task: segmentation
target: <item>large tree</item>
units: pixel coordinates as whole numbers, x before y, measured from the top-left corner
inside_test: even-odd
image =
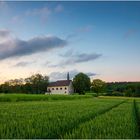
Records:
[[[80,73],[76,75],[73,80],[73,84],[75,91],[76,92],[80,94],[85,94],[85,92],[90,90],[90,79],[87,75],[83,73]]]
[[[103,81],[99,79],[96,79],[92,81],[91,86],[91,90],[98,94],[104,92],[105,92],[106,83]]]
[[[25,79],[18,79],[10,80],[6,82],[5,83],[0,85],[0,93],[29,93],[36,94],[45,93],[47,91],[47,87],[49,82],[49,78],[48,76],[44,76],[40,74],[36,74],[34,75],[33,75]]]
[[[26,84],[25,85],[25,90],[27,90],[29,92],[38,94],[43,93],[45,93],[47,89],[47,86],[49,81],[49,77],[47,76],[43,76],[40,74],[34,74],[36,75],[32,75],[32,76],[25,79]]]

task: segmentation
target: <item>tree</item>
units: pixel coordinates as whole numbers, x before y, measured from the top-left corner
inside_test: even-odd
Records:
[[[91,86],[91,90],[98,94],[101,93],[105,92],[106,83],[103,81],[99,79],[96,79],[92,81]]]
[[[80,94],[85,94],[85,92],[90,90],[90,79],[87,75],[83,73],[80,73],[76,75],[73,80],[73,84],[75,91],[76,92]]]
[[[40,74],[37,74],[33,75],[25,79],[19,78],[21,79],[13,79],[5,82],[5,83],[0,85],[0,93],[30,93],[35,94],[33,93],[37,94],[44,93],[47,91],[47,87],[49,82],[49,77],[47,76],[43,76]]]
[[[130,97],[132,96],[132,90],[133,89],[129,88],[125,90],[124,93],[125,96]]]
[[[1,92],[4,93],[11,93],[11,89],[9,83],[7,82],[3,83],[5,84],[1,84]]]
[[[36,75],[32,75],[32,76],[25,79],[26,84],[25,85],[25,91],[26,89],[28,93],[33,93],[37,94],[44,93],[46,92],[48,83],[49,81],[49,77],[47,76],[43,76],[40,74],[34,74]]]

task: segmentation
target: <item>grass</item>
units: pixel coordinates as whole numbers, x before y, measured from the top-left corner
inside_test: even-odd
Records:
[[[140,138],[140,100],[136,99],[138,100],[135,100],[135,104],[136,114],[137,123],[138,131],[139,133],[138,138]]]
[[[62,95],[43,95],[13,94],[1,94],[0,97],[0,139],[62,139],[66,138],[71,139],[99,139],[103,138],[112,139],[130,139],[139,138],[140,114],[140,99],[119,97],[115,98],[111,97],[94,97],[91,95],[68,95],[70,96]]]
[[[1,102],[0,107],[0,138],[3,139],[8,138],[6,139],[15,138],[22,138],[22,139],[26,138],[30,139],[37,138],[43,139],[44,138],[63,138],[65,135],[78,126],[82,123],[94,118],[99,115],[105,113],[105,112],[123,102],[123,100],[110,99],[86,98],[88,99],[84,98],[81,100],[66,100],[46,102],[46,101],[24,102]]]
[[[105,113],[105,114],[98,116],[94,119],[82,124],[77,128],[72,131],[72,133],[69,133],[64,136],[64,138],[68,138],[70,139],[74,138],[86,139],[134,139],[138,137],[137,123],[135,115],[135,111],[134,104],[131,100],[131,102],[124,103],[117,107],[112,109],[111,111]]]
[[[42,95],[32,94],[0,94],[0,102],[12,102],[27,101],[43,101],[58,100],[70,100],[79,99],[88,98],[92,98],[92,96],[90,95],[48,95],[40,94]]]

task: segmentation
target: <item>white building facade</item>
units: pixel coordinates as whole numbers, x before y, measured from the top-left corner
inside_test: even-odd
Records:
[[[72,83],[72,81],[70,80],[68,81],[65,80],[61,81],[57,81],[49,84],[48,88],[47,89],[48,93],[53,94],[70,94],[74,93],[74,89]]]
[[[47,89],[47,93],[50,94],[73,94],[74,92],[74,88],[71,80],[69,80],[69,72],[67,75],[67,80],[62,80],[54,82],[52,82],[48,85]]]

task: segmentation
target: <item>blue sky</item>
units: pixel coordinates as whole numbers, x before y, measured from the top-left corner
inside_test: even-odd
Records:
[[[140,81],[140,66],[139,62],[140,58],[140,2],[102,2],[95,1],[91,2],[38,2],[30,2],[25,1],[21,2],[0,2],[0,56],[1,66],[0,73],[1,81],[3,81],[14,78],[26,77],[38,72],[40,73],[49,75],[51,80],[65,79],[66,74],[69,70],[71,77],[72,77],[79,72],[83,72],[89,75],[92,79],[99,78],[106,81]]]

